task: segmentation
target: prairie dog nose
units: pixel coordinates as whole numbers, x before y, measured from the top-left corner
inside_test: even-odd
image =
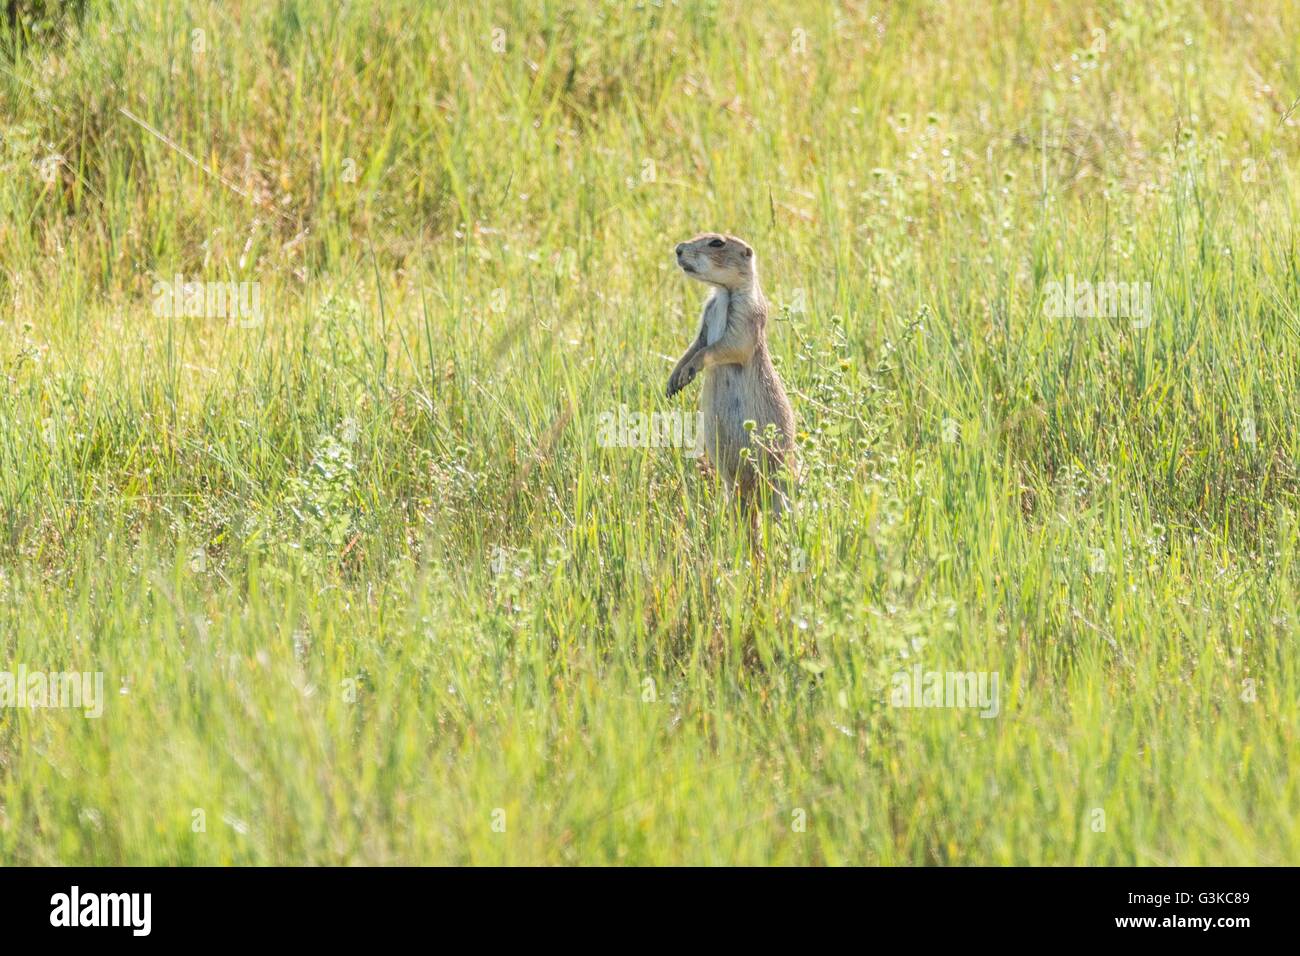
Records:
[[[682,255],[685,249],[685,243],[679,243],[676,247],[676,253],[679,257]]]

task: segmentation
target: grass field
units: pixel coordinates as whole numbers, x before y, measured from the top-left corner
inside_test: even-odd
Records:
[[[1300,266],[1297,259],[1300,51],[1295,2],[1016,2],[441,4],[396,0],[18,2],[0,44],[0,670],[103,675],[102,708],[0,706],[0,862],[7,864],[1275,864],[1300,862],[1300,566]],[[757,547],[681,447],[604,447],[601,416],[693,411],[699,385],[669,403],[662,389],[694,330],[704,290],[674,269],[672,245],[704,229],[751,241],[772,309],[770,348],[797,410],[803,479],[792,519],[762,524]],[[936,672],[997,680],[997,707],[898,707],[900,680]],[[185,283],[242,283],[257,312],[191,314],[165,299],[177,276]],[[1050,307],[1054,290],[1087,282],[1139,288],[1151,307],[1133,314]]]

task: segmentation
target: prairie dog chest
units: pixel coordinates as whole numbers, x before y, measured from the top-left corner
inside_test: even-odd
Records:
[[[719,289],[708,302],[705,309],[703,321],[706,345],[713,345],[721,339],[725,330],[730,297],[728,291],[724,289]]]

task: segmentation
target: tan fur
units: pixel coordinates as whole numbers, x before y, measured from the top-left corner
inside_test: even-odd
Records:
[[[677,246],[677,262],[686,274],[715,288],[703,311],[698,334],[670,375],[666,394],[671,398],[702,372],[700,450],[728,488],[737,490],[745,500],[753,500],[761,487],[769,487],[776,512],[786,507],[789,491],[783,466],[794,472],[794,414],[768,352],[765,331],[768,307],[758,282],[756,258],[751,247],[736,237],[705,233]],[[763,436],[768,425],[775,426],[775,437],[769,441]],[[750,448],[748,463],[740,454],[743,448]],[[745,421],[755,422],[753,431],[745,430]]]

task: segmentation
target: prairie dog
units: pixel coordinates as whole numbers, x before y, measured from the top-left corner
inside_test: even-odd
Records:
[[[728,489],[736,489],[744,499],[756,498],[760,483],[770,486],[774,511],[780,512],[788,505],[788,490],[782,466],[794,470],[794,414],[768,352],[765,331],[768,308],[758,281],[756,259],[752,248],[739,238],[706,232],[676,247],[676,263],[688,276],[712,286],[714,291],[703,308],[698,334],[671,372],[666,391],[670,399],[703,372],[704,378],[700,400],[700,450],[710,465],[718,471]],[[772,440],[763,436],[769,425],[776,426]],[[755,423],[752,431],[745,429],[746,420]],[[740,452],[749,447],[748,461]]]

